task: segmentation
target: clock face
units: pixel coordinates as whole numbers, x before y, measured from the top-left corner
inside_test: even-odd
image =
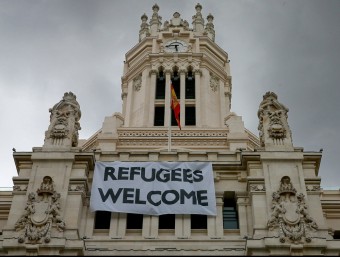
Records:
[[[187,43],[183,41],[179,40],[170,40],[172,41],[168,41],[165,45],[165,51],[168,52],[186,52],[188,47]]]

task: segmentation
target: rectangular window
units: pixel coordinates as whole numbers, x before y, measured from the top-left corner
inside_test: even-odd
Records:
[[[159,218],[159,229],[175,229],[175,214],[167,214],[163,215],[160,215]]]
[[[96,211],[95,216],[94,229],[110,229],[111,216],[111,212],[107,211]]]
[[[195,214],[191,214],[191,229],[207,229],[207,216],[205,215]]]
[[[236,201],[235,196],[235,192],[225,192],[223,210],[223,228],[226,229],[239,229],[238,217]]]
[[[175,71],[173,76],[171,77],[173,78],[171,78],[175,93],[176,93],[177,99],[180,99],[180,79],[179,75],[177,71]]]
[[[195,107],[193,106],[186,106],[185,109],[185,125],[196,125],[196,114]]]
[[[127,213],[127,218],[126,229],[142,229],[143,227],[143,214],[141,214]]]
[[[160,72],[159,76],[157,77],[156,84],[156,99],[165,99],[165,78],[163,72]]]
[[[154,122],[154,126],[164,126],[164,113],[165,109],[164,106],[157,106],[155,107]]]
[[[185,94],[185,98],[188,99],[195,99],[195,80],[192,74],[192,72],[189,72],[187,77],[186,79]]]

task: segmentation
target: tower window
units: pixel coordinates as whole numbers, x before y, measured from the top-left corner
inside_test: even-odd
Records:
[[[193,75],[192,71],[189,71],[186,79],[185,94],[185,98],[188,99],[195,99],[195,79]]]
[[[164,126],[164,110],[165,110],[164,106],[157,106],[155,107],[154,126]]]
[[[225,195],[224,199],[223,212],[223,228],[226,229],[239,229],[238,216],[236,202],[235,196],[235,192],[226,192]]]
[[[111,216],[111,212],[107,211],[96,211],[95,216],[94,230],[95,229],[108,229],[110,228]]]
[[[172,78],[171,77],[172,83],[178,100],[179,98],[180,100],[180,79],[178,71],[174,71]]]
[[[142,229],[143,225],[143,215],[141,214],[127,213],[127,218],[126,229]]]
[[[207,216],[205,215],[195,214],[191,214],[191,229],[207,229]]]
[[[196,111],[194,106],[186,106],[185,109],[185,125],[196,125]]]
[[[175,214],[167,214],[163,215],[160,215],[159,218],[159,229],[175,229]]]
[[[156,81],[156,99],[165,99],[165,79],[163,71],[160,71]]]

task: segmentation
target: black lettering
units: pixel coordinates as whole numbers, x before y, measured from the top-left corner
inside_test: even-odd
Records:
[[[183,204],[185,203],[184,197],[186,197],[188,199],[192,198],[192,204],[196,205],[197,204],[197,200],[196,196],[195,191],[192,191],[188,193],[183,189],[181,189],[180,192],[180,203]]]
[[[142,200],[140,200],[140,189],[136,189],[135,196],[135,203],[138,204],[146,204],[146,201]]]
[[[182,179],[181,168],[175,168],[177,169],[173,169],[171,173],[171,181],[182,181]]]
[[[134,197],[134,188],[124,188],[123,195],[123,203],[134,203],[133,199],[128,200],[130,199],[128,199],[129,197],[132,198]]]
[[[115,172],[115,169],[112,167],[105,167],[104,176],[104,181],[107,181],[108,179],[108,177],[109,175],[112,180],[117,180],[113,173]]]
[[[200,170],[197,170],[193,171],[194,178],[193,181],[195,182],[199,182],[203,180],[203,178],[202,171]]]
[[[146,182],[151,182],[155,180],[155,169],[152,169],[151,173],[151,177],[149,178],[146,177],[146,174],[145,169],[143,166],[141,169],[141,178]]]
[[[161,169],[157,171],[156,175],[156,179],[161,182],[168,182],[170,179],[170,171],[165,169]]]
[[[113,203],[116,203],[117,200],[120,194],[121,194],[122,188],[119,188],[116,194],[115,195],[112,189],[113,188],[108,189],[107,193],[104,195],[103,190],[100,188],[98,188],[102,201],[105,202],[108,198],[110,196],[112,200]]]
[[[200,190],[196,192],[198,193],[197,194],[198,204],[202,206],[208,206],[208,202],[203,202],[203,201],[208,199],[207,194],[207,190]]]
[[[155,202],[152,200],[151,196],[155,194],[161,195],[161,191],[150,191],[147,196],[147,198],[148,202],[155,206],[159,206],[161,203],[161,201]]]
[[[130,172],[130,180],[134,180],[134,176],[136,175],[140,175],[140,167],[131,167]]]
[[[119,167],[118,172],[118,180],[127,180],[129,179],[128,175],[129,171],[129,168],[127,167]]]
[[[183,181],[186,182],[193,183],[192,170],[190,169],[183,169]]]
[[[169,205],[174,204],[179,200],[179,193],[175,190],[169,190],[165,191],[162,195],[162,202],[164,202],[164,203]],[[174,195],[174,199],[173,200],[169,200],[165,197],[169,194],[173,194]]]

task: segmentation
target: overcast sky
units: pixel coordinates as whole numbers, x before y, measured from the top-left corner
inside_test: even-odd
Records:
[[[232,79],[232,111],[241,116],[247,128],[256,135],[258,123],[257,111],[263,95],[268,91],[276,92],[280,102],[289,108],[288,120],[292,133],[294,146],[303,147],[305,151],[317,151],[324,148],[319,175],[322,179],[321,187],[340,187],[339,149],[340,143],[340,84],[340,0],[209,0],[205,1],[179,0],[120,0],[0,0],[0,96],[1,138],[0,154],[1,160],[0,187],[13,187],[12,178],[16,173],[12,152],[13,147],[19,151],[32,151],[32,147],[41,147],[44,142],[44,135],[49,125],[49,108],[61,100],[65,92],[72,91],[76,96],[82,110],[80,139],[88,138],[101,128],[104,118],[122,110],[121,91],[121,80],[125,53],[137,44],[142,14],[152,17],[152,6],[157,2],[163,22],[172,18],[174,12],[178,11],[183,19],[188,21],[191,27],[192,17],[195,13],[195,6],[198,2],[203,6],[202,13],[205,19],[210,12],[214,17],[214,24],[216,33],[215,42],[229,54]]]

